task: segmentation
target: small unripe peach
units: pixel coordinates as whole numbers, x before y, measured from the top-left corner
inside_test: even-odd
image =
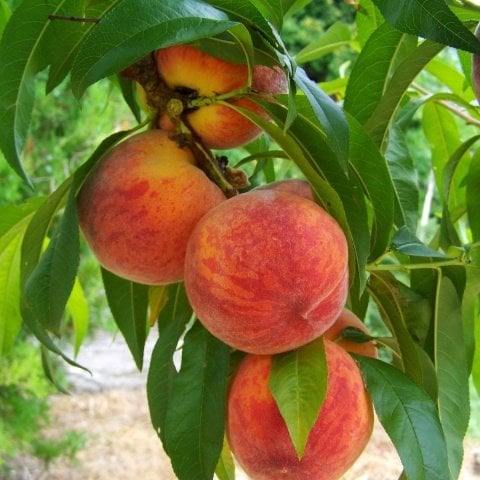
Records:
[[[119,276],[136,282],[148,284],[165,284],[182,280],[186,245],[191,232],[198,221],[207,211],[225,199],[221,190],[207,178],[203,171],[195,166],[195,158],[188,148],[181,148],[161,130],[151,130],[134,135],[111,150],[88,177],[78,196],[78,209],[80,225],[86,240],[92,251],[103,266]]]
[[[353,359],[341,348],[325,339],[325,349],[328,368],[327,392],[314,425],[309,435],[303,456],[299,461],[284,420],[269,389],[269,380],[272,358],[266,355],[246,355],[232,381],[228,394],[227,425],[227,436],[230,447],[236,459],[252,480],[337,480],[346,472],[359,456],[368,442],[371,435],[373,424],[373,411],[371,401],[365,389],[359,369]]]
[[[367,335],[371,334],[365,325],[354,313],[347,309],[343,309],[343,310],[332,326],[325,332],[324,337],[332,341],[349,352],[374,358],[377,358],[377,350],[374,341],[370,341],[362,343],[355,342],[341,337],[343,330],[350,327],[354,328]]]
[[[180,45],[157,50],[157,62],[159,74],[170,88],[182,90],[190,89],[201,97],[213,97],[231,92],[246,86],[248,79],[248,65],[229,62],[209,55],[192,46],[186,45]],[[233,148],[245,144],[257,137],[262,132],[254,124],[231,108],[225,105],[212,103],[199,106],[186,114],[186,118],[189,124],[207,147],[220,149]],[[272,68],[261,65],[255,65],[253,69],[252,90],[257,93],[273,94],[286,93],[288,89],[286,76],[280,68],[276,67]],[[266,114],[262,108],[247,98],[233,98],[226,101],[231,104],[246,108],[266,118]],[[161,113],[158,125],[162,128],[172,128],[172,123]]]
[[[298,195],[272,189],[252,191],[229,199],[208,212],[196,226],[188,243],[185,265],[185,286],[192,306],[201,322],[216,336],[233,347],[252,353],[275,353],[292,349],[309,342],[324,333],[332,324],[344,307],[348,286],[348,259],[347,242],[342,230],[333,218],[315,203]]]

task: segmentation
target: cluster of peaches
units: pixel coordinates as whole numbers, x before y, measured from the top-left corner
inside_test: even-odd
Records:
[[[254,189],[227,199],[223,191],[198,168],[194,150],[176,141],[175,124],[166,112],[160,112],[155,128],[132,136],[109,151],[87,179],[78,196],[79,221],[86,240],[98,260],[105,268],[126,279],[150,285],[160,285],[184,281],[189,300],[200,322],[214,335],[232,347],[247,353],[231,382],[228,397],[227,434],[230,447],[236,458],[253,480],[298,479],[337,480],[355,461],[367,443],[372,430],[373,412],[359,369],[346,350],[376,357],[375,346],[371,343],[357,344],[341,339],[341,332],[347,325],[365,331],[363,323],[345,308],[348,286],[348,246],[343,232],[334,219],[315,202],[309,184],[302,180],[285,180]],[[248,142],[260,133],[256,126],[230,107],[229,103],[242,106],[264,116],[265,112],[245,96],[224,96],[229,92],[245,88],[249,68],[210,56],[191,46],[173,46],[156,52],[157,72],[175,95],[185,92],[203,100],[182,113],[185,122],[206,148],[233,148]],[[321,337],[324,341],[328,371],[327,393],[301,459],[297,456],[285,423],[269,390],[269,374],[273,355],[300,347]],[[264,66],[254,66],[252,92],[270,95],[285,91],[287,83],[282,70]]]

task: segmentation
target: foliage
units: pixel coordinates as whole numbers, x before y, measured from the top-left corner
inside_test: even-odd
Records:
[[[10,462],[19,452],[28,452],[46,461],[66,454],[71,459],[83,445],[82,435],[73,431],[65,433],[62,438],[57,440],[45,437],[44,430],[50,423],[50,403],[48,397],[55,389],[45,377],[38,349],[28,341],[23,340],[18,342],[14,351],[0,358],[0,442],[2,446],[0,454],[0,472],[7,473],[11,467]]]
[[[345,8],[356,16],[343,18],[293,56],[282,42],[282,24],[288,33],[288,17],[310,2],[289,0],[213,1],[108,0],[89,2],[24,0],[6,23],[0,47],[0,77],[5,87],[0,93],[0,146],[7,162],[28,187],[40,175],[49,174],[47,161],[31,166],[22,161],[24,150],[34,148],[28,141],[38,78],[46,78],[47,95],[86,97],[97,82],[110,84],[114,76],[156,49],[178,43],[197,42],[232,60],[241,52],[249,65],[256,57],[280,64],[289,75],[291,91],[273,103],[263,102],[271,117],[270,121],[241,108],[237,109],[264,130],[269,140],[260,140],[230,155],[247,168],[255,184],[274,179],[279,170],[272,167],[273,158],[287,158],[311,184],[317,201],[336,218],[348,239],[350,258],[349,307],[364,319],[367,309],[375,307],[388,333],[376,340],[388,350],[391,363],[358,359],[378,413],[401,457],[408,479],[458,478],[462,457],[462,443],[469,421],[469,376],[478,388],[480,384],[478,336],[480,280],[480,219],[478,207],[480,116],[471,83],[471,54],[480,55],[480,45],[471,29],[480,18],[480,10],[469,3],[438,0],[398,1],[360,0]],[[237,356],[196,322],[181,284],[166,287],[163,292],[104,273],[102,277],[109,307],[140,369],[149,315],[157,311],[160,336],[151,361],[147,388],[152,421],[180,479],[211,479],[220,457],[219,471],[232,470],[224,442],[225,389]],[[6,208],[0,218],[0,255],[9,261],[0,271],[0,292],[10,300],[8,313],[0,311],[0,345],[11,345],[22,321],[48,350],[71,362],[52,337],[64,332],[65,310],[75,317],[75,328],[84,332],[87,323],[73,300],[81,248],[74,198],[97,161],[111,148],[134,130],[129,128],[106,137],[83,163],[75,158],[45,198]],[[300,407],[306,401],[311,415],[321,402],[322,392],[306,396],[303,389],[320,369],[310,345],[282,357],[270,384],[299,453],[305,444],[312,421],[297,426]],[[341,46],[356,60],[318,87],[301,66],[319,60]],[[431,155],[423,166],[431,193],[419,195],[416,156],[408,151],[412,125],[421,125]],[[73,152],[80,141],[69,133],[82,123],[71,117],[68,128],[53,117],[45,132],[57,129]],[[296,406],[280,385],[292,377],[299,396]],[[135,98],[121,80],[126,101],[136,110]],[[314,1],[309,7],[322,23],[328,20]],[[58,16],[87,18],[84,22],[61,21]],[[175,364],[181,346],[181,367]],[[16,328],[6,322],[13,314]]]

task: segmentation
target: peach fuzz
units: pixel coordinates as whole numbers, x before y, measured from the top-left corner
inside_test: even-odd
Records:
[[[370,438],[374,421],[372,404],[369,396],[365,389],[360,371],[353,359],[340,347],[325,339],[325,347],[328,369],[327,392],[316,421],[309,435],[303,456],[299,461],[289,435],[287,428],[268,386],[272,357],[260,355],[246,355],[233,379],[229,389],[227,404],[227,438],[232,452],[239,463],[252,480],[337,480],[350,468],[363,451]]]
[[[248,69],[246,64],[233,63],[212,56],[190,45],[179,45],[158,50],[156,54],[158,70],[160,75],[171,89],[179,89],[186,88],[195,92],[202,97],[212,97],[230,92],[246,86],[248,79]],[[189,124],[208,148],[224,149],[238,147],[251,141],[261,133],[260,129],[243,116],[226,105],[218,104],[210,104],[201,106],[187,113],[186,118]],[[280,68],[272,68],[256,64],[253,69],[252,90],[258,93],[275,94],[286,93],[288,89],[286,76]],[[245,98],[227,100],[231,104],[248,109],[262,116],[266,117],[264,110],[252,101]],[[173,126],[165,115],[160,115],[159,126],[170,130]]]
[[[273,189],[251,191],[227,200],[208,212],[196,226],[188,243],[185,261],[185,286],[191,304],[199,319],[210,332],[231,346],[250,353],[266,354],[287,351],[309,342],[324,333],[339,315],[345,303],[348,285],[348,260],[347,243],[343,232],[333,218],[315,203],[302,197]]]
[[[359,343],[349,340],[341,338],[342,331],[347,328],[350,327],[356,328],[367,335],[371,334],[365,325],[354,313],[347,309],[344,309],[334,323],[324,334],[325,338],[335,342],[337,344],[349,352],[371,357],[372,358],[377,358],[377,349],[373,340],[363,343]]]
[[[207,211],[225,199],[221,190],[196,166],[192,152],[186,148],[181,148],[162,131],[150,130],[133,136],[116,146],[103,158],[82,187],[77,200],[80,225],[87,243],[101,264],[108,270],[126,279],[145,284],[165,284],[182,280],[186,245],[191,232],[198,221]]]

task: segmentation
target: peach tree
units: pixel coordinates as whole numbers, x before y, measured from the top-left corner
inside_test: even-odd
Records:
[[[74,351],[78,351],[86,329],[86,316],[79,313],[83,293],[77,275],[84,239],[90,247],[103,222],[119,222],[102,238],[102,280],[110,311],[139,369],[143,369],[145,340],[155,327],[159,336],[148,366],[147,394],[152,424],[180,480],[234,479],[236,474],[228,437],[246,451],[267,450],[271,443],[256,437],[271,410],[276,417],[263,429],[268,433],[282,422],[289,454],[260,460],[279,470],[251,471],[252,478],[339,478],[357,457],[343,461],[324,451],[320,471],[304,469],[310,443],[328,429],[342,456],[351,437],[344,424],[360,425],[352,416],[355,404],[342,401],[364,395],[353,376],[359,368],[369,401],[399,454],[404,469],[401,478],[412,480],[452,480],[459,477],[470,414],[470,381],[480,392],[480,169],[478,92],[480,79],[471,62],[480,52],[474,29],[480,20],[480,4],[471,0],[350,0],[354,23],[336,23],[294,55],[282,41],[282,24],[310,2],[306,0],[25,0],[11,12],[4,0],[0,0],[0,149],[7,163],[32,189],[28,202],[0,208],[0,355],[11,349],[22,325],[39,341],[48,371],[48,355],[57,355],[72,365],[86,369],[61,349],[58,337],[71,316],[75,330]],[[132,113],[132,129],[112,132],[48,197],[37,196],[24,158],[35,99],[35,84],[45,81],[45,95],[51,95],[65,81],[78,102],[93,83],[108,82],[120,90]],[[336,349],[327,333],[345,307],[362,320],[376,318],[381,324],[371,332],[347,322],[336,341],[356,346],[353,360],[343,352],[331,355],[349,365],[344,383],[327,353]],[[350,50],[353,60],[344,65],[336,78],[319,84],[308,77],[304,66],[341,48]],[[125,261],[159,269],[169,247],[180,269],[168,281],[128,274],[117,265]],[[183,151],[189,168],[165,166],[154,192],[149,185],[157,180],[157,165],[178,153]],[[271,367],[258,367],[263,383],[245,374],[247,364],[264,364],[266,357],[250,357],[252,353],[271,356]],[[316,218],[325,214],[342,235],[325,238]],[[409,133],[414,127],[422,136],[427,152],[421,163]],[[192,177],[199,176],[216,197],[208,206]],[[121,176],[103,165],[119,156],[127,160]],[[287,193],[275,182],[287,176],[303,180]],[[246,429],[242,438],[226,429],[226,417]],[[193,209],[200,212],[181,236],[176,233]],[[304,324],[296,317],[322,326],[300,336]],[[323,431],[316,425],[337,402]],[[254,409],[236,415],[261,393]],[[345,395],[344,384],[355,383],[356,392]],[[238,345],[230,341],[232,332],[245,337]],[[292,166],[287,175],[277,166],[288,161]],[[363,343],[379,351],[363,355]],[[249,471],[251,460],[236,458]],[[149,204],[134,205],[149,193]],[[369,419],[360,447],[371,431]],[[232,377],[235,399],[228,400]],[[139,181],[138,164],[147,164]],[[183,57],[179,72],[171,64]],[[140,231],[138,218],[148,218]],[[181,187],[169,187],[181,177]],[[282,339],[282,348],[269,348]],[[245,377],[239,387],[238,370]]]

